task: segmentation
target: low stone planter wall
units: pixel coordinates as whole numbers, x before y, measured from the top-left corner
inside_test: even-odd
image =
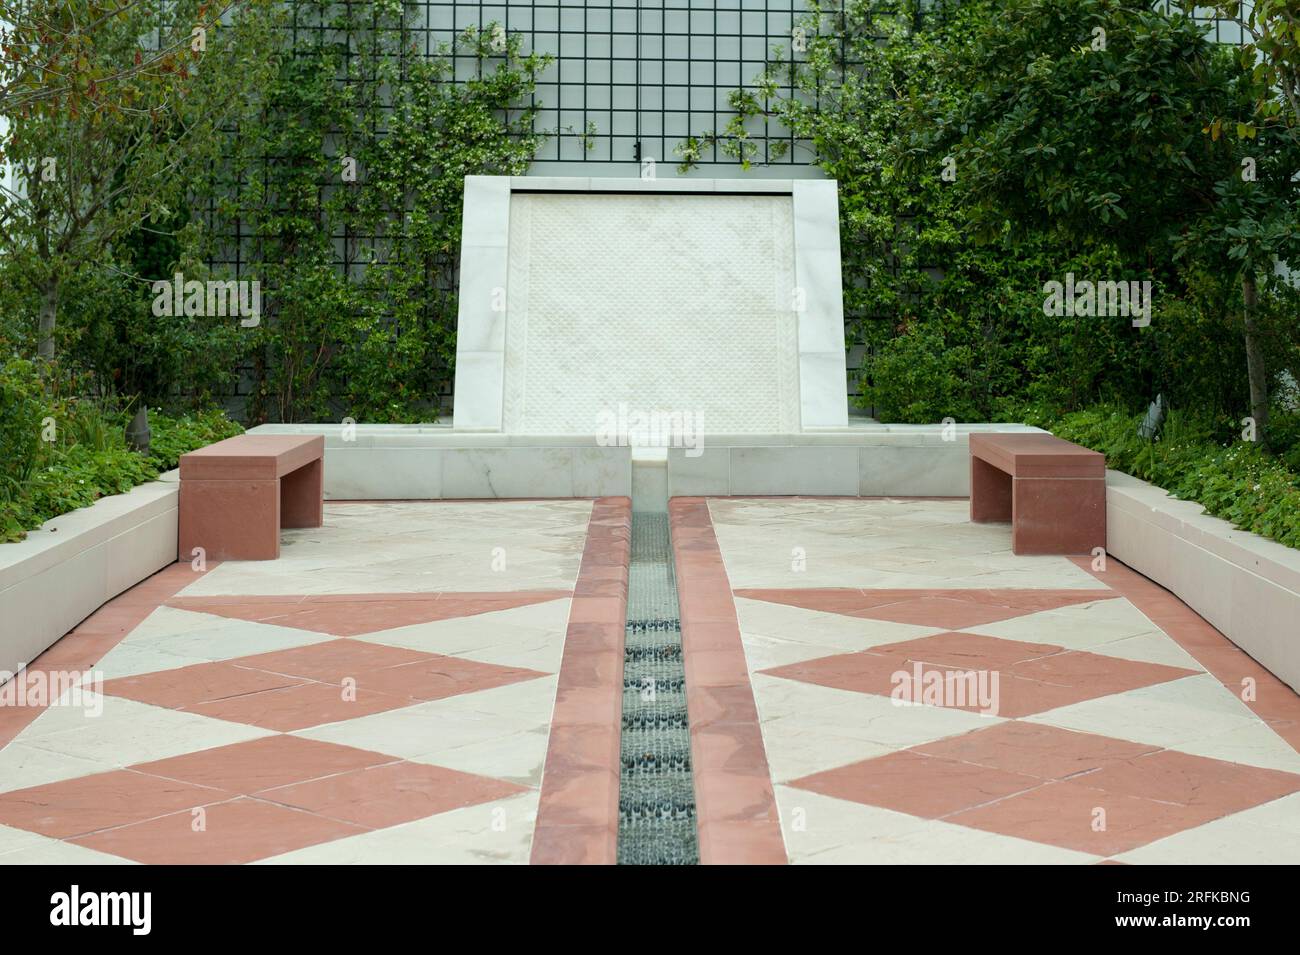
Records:
[[[845,496],[967,497],[970,493],[969,434],[983,432],[1037,432],[1042,430],[1019,424],[906,425],[859,424],[844,430],[814,431],[791,435],[706,435],[698,454],[679,448],[668,449],[667,474],[668,496],[824,495]]]
[[[1248,654],[1290,686],[1300,691],[1300,551],[1233,527],[1229,522],[1206,514],[1200,504],[1174,499],[1166,491],[1121,472],[1107,471],[1108,553],[1169,590]]]
[[[515,435],[457,432],[440,425],[356,425],[349,428],[336,424],[259,425],[248,433],[321,434],[325,439],[324,495],[326,500],[406,500],[521,498],[622,497],[631,495],[631,448],[599,446],[594,437]]]
[[[11,673],[28,663],[103,604],[177,559],[178,472],[172,471],[127,493],[103,498],[91,506],[52,519],[19,542],[0,544],[0,671]]]

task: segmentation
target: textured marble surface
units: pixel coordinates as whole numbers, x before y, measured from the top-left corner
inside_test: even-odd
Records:
[[[544,177],[466,177],[454,422],[456,430],[530,435],[593,434],[600,429],[600,416],[624,406],[637,413],[684,412],[699,416],[704,431],[715,433],[798,433],[801,429],[846,427],[847,409],[836,184],[830,181],[575,179]]]
[[[593,433],[602,413],[616,414],[620,405],[642,413],[682,411],[701,416],[708,431],[790,431],[798,428],[797,315],[790,306],[793,285],[792,202],[787,196],[515,194],[511,201],[509,307],[505,377],[504,428],[517,433]]]

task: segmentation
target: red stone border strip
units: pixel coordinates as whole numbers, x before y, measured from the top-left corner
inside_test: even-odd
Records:
[[[631,500],[625,497],[595,499],[575,588],[562,657],[531,855],[532,864],[614,864],[617,859],[618,815],[623,672],[631,528]]]
[[[55,671],[77,671],[91,669],[152,612],[186,587],[219,565],[220,561],[207,561],[204,571],[195,570],[189,562],[179,562],[165,567],[106,603],[52,645],[27,666],[28,674]],[[45,706],[0,706],[0,748],[6,746],[42,712]]]
[[[1243,681],[1248,678],[1254,679],[1255,699],[1242,701],[1294,749],[1300,753],[1300,696],[1169,591],[1108,555],[1105,571],[1093,570],[1091,557],[1070,558],[1079,566],[1126,598],[1202,665],[1231,692],[1240,698],[1243,691]]]
[[[730,585],[705,498],[674,498],[668,503],[679,598],[701,864],[785,864],[787,860],[775,798]]]

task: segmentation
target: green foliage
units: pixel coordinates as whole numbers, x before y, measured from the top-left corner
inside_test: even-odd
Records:
[[[1236,157],[1227,138],[1206,136],[1197,120],[1239,115],[1233,86],[1243,78],[1230,49],[1207,41],[1200,26],[1185,17],[1165,15],[1141,0],[1011,0],[998,6],[997,15],[980,19],[967,43],[946,46],[941,65],[966,94],[945,104],[932,97],[913,97],[909,114],[921,157],[947,152],[956,158],[959,180],[982,228],[997,230],[1005,221],[1051,233],[1068,245],[1100,240],[1115,244],[1129,256],[1138,253],[1169,256],[1172,224],[1213,204],[1209,186],[1234,169]]]
[[[776,57],[751,85],[730,97],[737,117],[722,130],[690,141],[678,153],[685,168],[699,162],[708,146],[748,163],[765,136],[792,137],[839,186],[845,309],[853,343],[866,345],[860,401],[885,421],[932,422],[946,416],[986,421],[1027,400],[1061,413],[1110,400],[1141,408],[1159,392],[1175,404],[1240,415],[1248,410],[1240,263],[1264,261],[1300,228],[1288,170],[1300,164],[1281,138],[1228,136],[1238,119],[1250,121],[1260,86],[1228,47],[1216,47],[1187,18],[1158,12],[1141,0],[972,0],[957,4],[868,3],[815,7],[800,25],[808,37],[806,52]],[[1072,273],[1079,279],[1152,281],[1154,313],[1149,327],[1134,327],[1127,316],[1045,316],[1044,284]],[[1272,372],[1295,367],[1300,344],[1292,292],[1278,283],[1260,295],[1257,336]],[[1258,180],[1242,179],[1244,142],[1256,151]]]
[[[875,365],[876,384],[868,391],[871,402],[890,420],[908,422],[935,422],[949,416],[959,421],[979,418],[980,414],[964,376],[975,356],[968,345],[951,346],[939,324],[917,324],[886,344]]]
[[[1183,0],[1181,5],[1188,10],[1208,7],[1215,17],[1235,22],[1241,27],[1245,40],[1241,52],[1242,61],[1250,66],[1260,89],[1281,93],[1280,100],[1271,92],[1258,98],[1254,122],[1243,124],[1239,135],[1253,138],[1259,127],[1277,124],[1290,126],[1293,130],[1300,129],[1300,28],[1300,3],[1295,0],[1220,0],[1206,4]]]
[[[245,331],[234,318],[178,315],[154,316],[152,281],[170,281],[174,272],[181,268],[179,243],[170,232],[137,231],[123,243],[123,263],[109,270],[96,263],[80,269],[66,283],[60,351],[67,363],[89,372],[88,386],[97,394],[152,405],[202,405],[231,390],[242,349],[241,333]],[[186,267],[187,276],[196,273]]]
[[[31,362],[12,358],[0,366],[0,480],[9,493],[13,493],[28,477],[36,464],[40,450],[41,422],[45,412],[41,383]]]
[[[128,415],[109,402],[49,395],[32,362],[12,360],[0,367],[0,542],[22,540],[26,532],[55,517],[91,504],[104,495],[121,494],[175,466],[181,454],[243,431],[219,411],[209,410],[179,417],[151,414],[153,441],[149,456],[127,449],[123,429]]]
[[[534,131],[533,90],[547,59],[522,51],[519,38],[491,25],[462,33],[451,46],[429,57],[409,46],[410,4],[289,0],[286,15],[299,26],[266,92],[262,117],[239,131],[213,184],[216,214],[203,253],[220,252],[222,238],[238,228],[254,237],[243,251],[242,278],[262,281],[263,322],[245,335],[257,385],[248,410],[249,421],[325,420],[343,415],[373,421],[419,421],[436,417],[439,391],[452,376],[456,311],[455,284],[465,175],[523,173],[544,137]],[[459,59],[461,74],[454,78],[452,53]],[[345,266],[335,264],[340,240]]]
[[[1238,527],[1293,547],[1300,547],[1300,474],[1253,443],[1233,439],[1231,422],[1172,411],[1157,440],[1150,441],[1139,436],[1136,428],[1142,417],[1110,405],[1072,413],[1057,419],[1039,418],[1035,421],[1063,438],[1106,454],[1108,467],[1129,473],[1167,490],[1176,497],[1200,503],[1211,514],[1226,519]]]
[[[17,37],[42,36],[41,55],[60,48],[66,60],[50,71],[26,59],[30,50],[5,57],[0,96],[27,95],[0,135],[0,157],[12,166],[16,182],[0,192],[0,237],[6,281],[25,284],[39,314],[34,333],[41,357],[53,360],[64,283],[88,263],[101,268],[114,262],[114,249],[124,237],[147,223],[166,220],[174,206],[185,201],[186,175],[215,161],[225,125],[238,119],[265,73],[270,56],[271,12],[265,0],[243,4],[220,24],[205,0],[141,0],[110,11],[86,0],[42,0],[5,7]],[[18,38],[7,51],[24,46]]]
[[[967,94],[948,103],[920,97],[910,105],[918,175],[942,152],[954,157],[965,204],[981,236],[1011,227],[1046,234],[1068,251],[1107,243],[1119,253],[1115,270],[1089,279],[1150,279],[1158,286],[1165,319],[1203,326],[1202,316],[1237,329],[1243,342],[1236,376],[1245,380],[1250,412],[1267,442],[1268,395],[1278,368],[1268,357],[1297,340],[1294,325],[1273,338],[1259,320],[1256,287],[1278,257],[1294,262],[1300,255],[1300,191],[1292,175],[1300,165],[1300,142],[1265,75],[1254,69],[1254,57],[1208,39],[1201,24],[1176,11],[1157,10],[1143,0],[1009,0],[974,30],[968,43],[945,46],[939,65]],[[1157,336],[1130,345],[1149,395],[1167,355],[1155,351]],[[1187,291],[1206,272],[1220,286],[1218,301]],[[1213,377],[1173,384],[1214,392],[1215,403],[1224,394]],[[1259,121],[1265,103],[1275,107],[1267,122]],[[1159,337],[1180,344],[1178,331]]]
[[[215,442],[243,433],[243,427],[227,418],[223,412],[217,409],[208,408],[177,416],[171,416],[155,413],[150,416],[153,433],[149,456],[150,463],[161,472],[175,468],[181,455]]]
[[[194,46],[203,44],[245,6],[268,3],[264,0],[227,0],[215,3],[164,3],[135,0],[17,0],[0,6],[6,29],[0,62],[0,114],[50,116],[62,113],[98,117],[97,122],[118,120],[128,111],[161,113],[174,104],[169,95],[182,92],[193,77]],[[162,24],[155,43],[141,43],[128,31],[145,23],[152,30]],[[124,52],[134,57],[116,58],[104,54]]]

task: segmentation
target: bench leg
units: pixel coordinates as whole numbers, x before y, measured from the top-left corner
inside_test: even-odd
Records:
[[[275,480],[189,480],[180,481],[179,498],[179,559],[186,562],[193,558],[195,548],[202,547],[207,560],[255,560],[274,559],[279,556],[280,498],[279,482]]]
[[[1013,505],[1012,498],[1012,480],[1011,476],[972,454],[970,458],[971,476],[970,505],[970,521],[975,522],[1008,522],[1012,520]]]
[[[1094,547],[1106,547],[1106,496],[1104,479],[1054,478],[1050,479],[1016,478],[1013,491],[1012,548],[1014,554],[1084,555],[1091,553]]]
[[[319,458],[309,464],[285,475],[280,480],[280,500],[281,526],[286,528],[319,527],[323,525],[323,461]]]

